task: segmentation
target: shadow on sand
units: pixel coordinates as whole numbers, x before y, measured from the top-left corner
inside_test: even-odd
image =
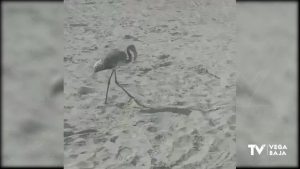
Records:
[[[190,111],[192,110],[184,108],[168,107],[162,107],[158,108],[147,108],[140,111],[140,113],[153,113],[166,112],[170,112],[178,114],[188,115],[192,112]]]

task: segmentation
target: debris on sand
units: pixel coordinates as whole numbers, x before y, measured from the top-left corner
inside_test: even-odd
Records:
[[[139,39],[133,36],[129,35],[125,35],[124,38],[125,39],[131,39],[135,41],[141,41]]]
[[[160,58],[162,60],[170,57],[171,56],[167,54],[163,54],[159,56],[159,60]]]
[[[96,91],[94,88],[85,86],[83,86],[79,88],[78,93],[80,96],[83,95],[92,94],[90,93],[95,93]]]

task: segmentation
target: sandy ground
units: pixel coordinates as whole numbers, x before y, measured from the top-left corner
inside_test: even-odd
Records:
[[[2,111],[3,150],[2,159],[3,166],[63,166],[63,139],[61,131],[63,130],[63,97],[62,90],[55,90],[61,93],[52,93],[55,88],[53,88],[62,71],[63,39],[62,31],[63,29],[63,10],[62,3],[12,3],[4,2],[2,7],[3,11],[3,37],[2,76],[3,80]]]
[[[238,67],[239,77],[237,89],[237,158],[238,166],[297,166],[297,68],[297,4],[292,2],[278,3],[248,3],[242,3],[237,5],[238,13],[238,41],[237,45],[239,62]],[[250,156],[250,151],[247,147],[248,144],[283,144],[287,145],[287,156],[268,156],[264,155],[258,156]]]
[[[65,5],[66,14],[64,26],[65,50],[64,63],[65,87],[64,144],[65,168],[138,169],[161,169],[236,168],[236,143],[235,130],[236,126],[235,109],[235,48],[235,1],[231,0],[184,1],[178,0],[155,0],[151,1],[135,0],[106,0],[102,1],[86,0],[66,0]],[[107,81],[110,74],[110,70],[99,72],[95,78],[91,77],[93,64],[111,50],[115,48],[124,50],[130,44],[134,44],[138,52],[138,58],[136,62],[124,66],[118,69],[118,81],[143,104],[152,108],[144,108],[139,106],[112,82],[107,105],[104,104]]]

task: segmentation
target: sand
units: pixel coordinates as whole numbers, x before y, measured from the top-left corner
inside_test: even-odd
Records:
[[[98,1],[66,0],[65,5],[65,11],[64,35],[65,41],[64,70],[65,85],[64,146],[65,168],[134,169],[149,169],[236,168],[236,143],[235,130],[236,126],[235,109],[236,74],[235,69],[235,1],[229,0],[200,1],[160,0],[148,1],[138,0]],[[108,104],[104,104],[107,83],[111,70],[101,71],[92,77],[92,66],[98,59],[102,58],[111,50],[115,48],[123,50],[132,43],[137,47],[138,57],[136,62],[128,64],[117,69],[118,81],[138,100],[149,108],[141,107],[128,97],[112,80],[109,93]]]

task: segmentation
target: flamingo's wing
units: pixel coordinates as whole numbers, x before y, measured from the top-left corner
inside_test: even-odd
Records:
[[[117,50],[115,50],[113,51],[107,55],[107,56],[104,61],[105,66],[108,70],[109,69],[113,68],[120,64],[125,63],[126,63],[127,59],[127,56],[125,52]]]

